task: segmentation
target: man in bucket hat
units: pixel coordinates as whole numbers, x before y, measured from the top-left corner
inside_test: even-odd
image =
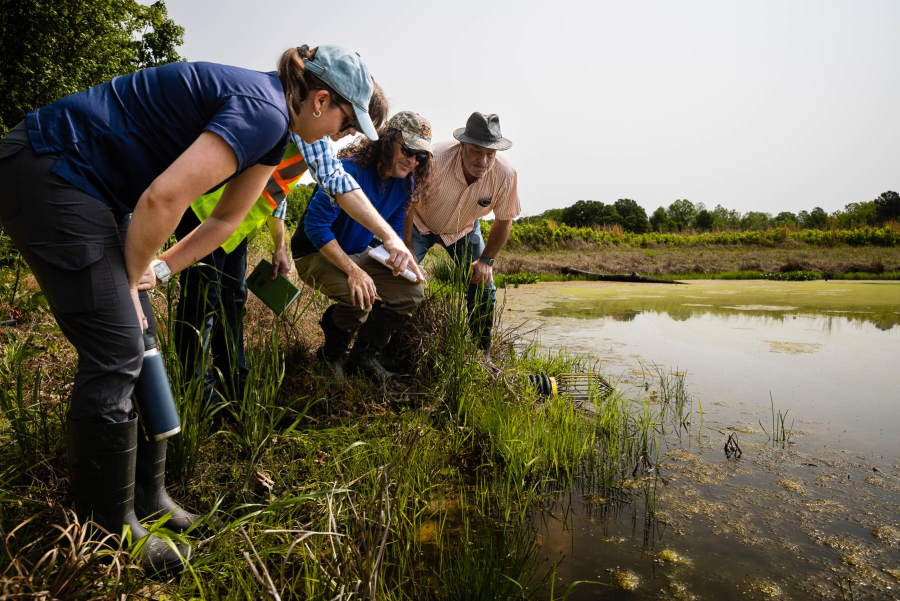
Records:
[[[291,250],[299,276],[309,285],[336,302],[325,311],[320,323],[326,340],[318,353],[340,380],[344,379],[343,358],[358,327],[356,343],[347,360],[347,367],[371,375],[388,378],[394,375],[381,365],[376,356],[411,314],[424,297],[422,272],[415,266],[417,281],[410,281],[368,256],[372,233],[336,206],[320,191],[313,195],[291,241]],[[404,111],[392,117],[386,126],[378,131],[378,140],[361,139],[338,153],[345,171],[355,179],[376,210],[398,234],[402,234],[407,206],[428,189],[432,171],[431,126],[422,116],[410,111]]]
[[[420,202],[412,205],[404,229],[405,241],[420,263],[429,249],[436,244],[443,246],[461,269],[471,269],[471,279],[467,294],[470,327],[478,347],[487,355],[490,351],[496,290],[492,278],[492,266],[495,258],[507,240],[512,222],[521,212],[517,189],[517,174],[511,164],[497,152],[511,148],[512,143],[502,136],[498,115],[475,112],[469,118],[465,127],[454,131],[455,141],[445,141],[433,144],[435,180],[430,193]],[[481,233],[479,219],[492,212],[495,218],[486,245]]]

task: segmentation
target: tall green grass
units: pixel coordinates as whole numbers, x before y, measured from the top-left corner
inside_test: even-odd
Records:
[[[524,377],[530,373],[558,373],[600,369],[594,362],[564,353],[541,353],[534,347],[513,354],[507,341],[498,340],[492,362],[479,359],[469,333],[465,299],[467,276],[448,267],[447,278],[437,280],[403,338],[413,350],[413,376],[393,385],[354,379],[345,387],[303,363],[310,360],[292,351],[301,315],[249,327],[247,351],[251,371],[242,397],[208,403],[200,380],[180,370],[171,342],[174,290],[165,298],[159,319],[161,343],[183,421],[183,433],[169,442],[169,471],[176,485],[170,493],[192,509],[217,514],[223,526],[215,535],[193,540],[197,558],[180,580],[164,584],[158,593],[177,599],[403,599],[556,598],[571,592],[554,590],[554,564],[537,563],[532,521],[534,508],[570,490],[596,491],[616,502],[644,507],[644,515],[653,518],[660,435],[666,423],[690,424],[691,406],[684,392],[673,392],[666,408],[646,398],[629,399],[616,388],[611,395],[590,397],[587,412],[564,396],[540,398]],[[126,589],[99,576],[87,586],[93,596],[113,596]],[[17,489],[11,489],[0,501],[29,503]],[[0,435],[16,437],[9,420],[0,423]],[[19,536],[41,538],[40,528],[20,529]],[[9,462],[12,444],[0,448],[0,461]],[[0,462],[0,481],[11,482],[10,471]],[[31,430],[21,435],[29,444],[37,439]],[[14,564],[0,558],[0,574]],[[233,374],[219,374],[221,381],[231,382]],[[369,401],[369,412],[353,409]],[[62,451],[54,438],[51,451]],[[28,403],[24,383],[20,397]]]

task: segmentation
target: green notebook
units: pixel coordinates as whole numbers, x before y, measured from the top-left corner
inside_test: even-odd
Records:
[[[257,296],[278,316],[282,315],[287,309],[299,296],[302,291],[280,273],[275,280],[270,279],[273,267],[271,263],[264,258],[256,267],[247,279],[248,289]]]

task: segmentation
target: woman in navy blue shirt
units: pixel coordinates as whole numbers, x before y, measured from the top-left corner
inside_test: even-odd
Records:
[[[174,512],[167,527],[185,530],[195,518],[174,505],[162,486],[166,443],[147,443],[139,436],[131,394],[141,368],[143,352],[142,330],[156,331],[151,306],[144,290],[162,282],[221,245],[242,220],[283,155],[291,131],[310,143],[330,134],[351,128],[377,138],[368,107],[374,83],[359,55],[336,45],[311,50],[305,46],[283,53],[276,72],[264,73],[209,63],[175,63],[122,76],[33,111],[0,142],[0,222],[34,273],[62,330],[80,354],[66,423],[71,487],[78,518],[91,518],[114,534],[128,524],[135,540],[147,534],[136,520]],[[231,181],[210,219],[150,264],[193,200],[227,181]],[[181,559],[155,536],[145,545],[144,564],[148,571],[174,572],[184,567]],[[384,231],[392,231],[364,198],[347,206],[358,219]],[[394,262],[401,268],[415,261],[399,239],[391,240]]]

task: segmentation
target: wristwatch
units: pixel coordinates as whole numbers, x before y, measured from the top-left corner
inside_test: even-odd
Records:
[[[483,262],[489,266],[492,266],[494,262],[494,258],[488,258],[480,255],[479,260]]]
[[[159,283],[163,285],[167,285],[171,278],[171,272],[167,264],[163,260],[154,259],[150,265],[154,272]]]

